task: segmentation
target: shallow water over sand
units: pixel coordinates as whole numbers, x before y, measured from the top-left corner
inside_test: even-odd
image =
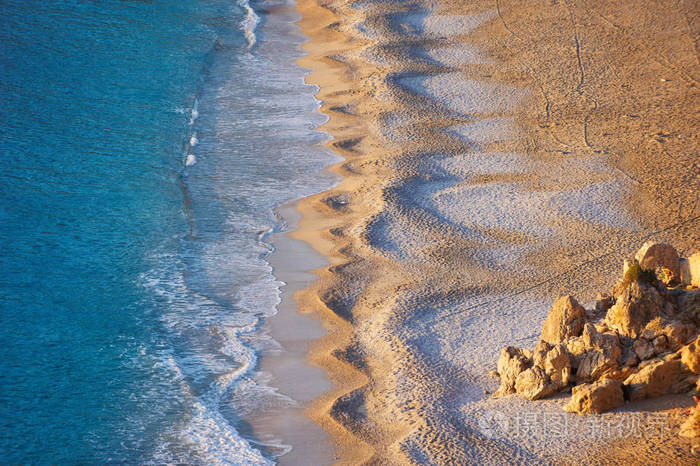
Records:
[[[0,302],[4,318],[1,328],[0,449],[4,461],[15,463],[142,463],[245,464],[273,462],[292,447],[280,436],[251,431],[248,420],[262,412],[297,404],[297,400],[278,391],[258,369],[261,351],[280,346],[260,329],[265,319],[276,314],[281,284],[266,259],[273,248],[264,235],[286,228],[274,209],[285,202],[325,189],[333,182],[319,171],[335,158],[321,147],[327,136],[315,129],[325,118],[316,112],[315,88],[304,84],[305,71],[295,64],[302,43],[291,1],[199,1],[181,0],[170,2],[126,2],[86,3],[6,2],[0,39],[4,74],[0,95],[5,162],[0,176],[2,267]]]

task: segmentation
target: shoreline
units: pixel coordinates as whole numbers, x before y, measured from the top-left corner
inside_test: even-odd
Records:
[[[320,86],[321,111],[331,118],[322,128],[335,138],[328,145],[346,160],[331,167],[343,179],[337,187],[299,202],[299,229],[292,234],[326,257],[332,266],[317,270],[320,280],[298,293],[302,309],[318,312],[328,333],[313,349],[310,358],[327,370],[335,388],[313,402],[308,414],[333,436],[343,464],[369,460],[414,462],[477,459],[487,463],[518,460],[566,461],[574,447],[584,455],[601,448],[600,460],[621,456],[609,439],[599,443],[579,433],[567,439],[568,447],[547,444],[539,434],[515,441],[487,438],[479,431],[478,416],[487,409],[557,412],[562,400],[542,401],[535,410],[514,399],[493,401],[483,392],[496,390],[486,376],[504,343],[533,344],[549,305],[557,295],[573,291],[582,302],[591,302],[597,290],[608,288],[619,257],[638,249],[643,239],[670,240],[686,252],[698,246],[693,232],[698,206],[683,201],[684,189],[697,194],[698,177],[684,175],[686,186],[671,181],[692,164],[696,136],[687,134],[692,125],[674,110],[660,111],[652,122],[671,120],[680,139],[689,144],[667,172],[659,173],[654,164],[666,157],[656,146],[626,148],[630,133],[645,141],[654,126],[616,127],[620,112],[627,112],[637,96],[671,103],[674,94],[692,99],[692,75],[684,74],[687,86],[661,96],[648,95],[656,84],[646,80],[630,99],[623,84],[597,80],[586,55],[595,41],[608,39],[601,31],[586,39],[575,18],[584,13],[565,4],[553,9],[539,8],[531,21],[530,8],[480,2],[469,6],[451,1],[349,5],[335,0],[321,6],[314,0],[298,3],[307,54],[298,63],[312,70],[306,81]],[[547,15],[569,21],[575,61],[542,26],[558,23]],[[672,434],[650,439],[651,443],[662,443],[655,455],[675,459],[679,447]],[[676,419],[682,408],[653,402],[650,409],[670,408]],[[612,51],[606,66],[620,67]],[[620,99],[617,109],[602,105]],[[664,143],[673,139],[662,130]]]
[[[292,447],[290,451],[276,458],[281,465],[309,464],[330,464],[334,456],[334,449],[327,434],[305,414],[309,403],[332,388],[324,370],[311,364],[307,356],[315,341],[322,337],[325,333],[318,319],[314,316],[300,312],[296,294],[316,280],[313,270],[326,266],[325,258],[314,252],[306,243],[293,239],[293,233],[298,227],[299,214],[296,210],[298,201],[292,201],[277,208],[276,212],[286,225],[285,231],[271,234],[268,239],[274,250],[266,259],[273,268],[274,277],[283,282],[277,314],[266,320],[261,330],[261,334],[271,337],[278,346],[263,352],[259,367],[260,371],[270,376],[269,384],[277,389],[280,394],[289,398],[295,402],[266,412],[250,420],[254,431],[272,439],[278,439]]]

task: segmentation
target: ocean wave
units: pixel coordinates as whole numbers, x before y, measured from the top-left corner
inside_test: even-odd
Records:
[[[246,11],[246,15],[241,23],[241,27],[247,42],[249,51],[255,45],[256,39],[255,30],[260,20],[260,18],[255,12],[251,6],[249,0],[239,0],[238,3]]]
[[[253,438],[247,438],[237,430],[236,421],[247,414],[266,406],[287,406],[295,402],[268,385],[265,377],[256,371],[260,351],[267,346],[279,345],[268,337],[256,334],[261,319],[250,312],[235,312],[227,306],[196,291],[187,285],[178,257],[169,253],[151,258],[160,265],[141,277],[142,285],[159,305],[159,319],[163,330],[157,345],[141,348],[138,358],[151,361],[149,365],[160,374],[163,383],[153,385],[149,392],[134,395],[146,399],[170,400],[171,411],[181,412],[159,435],[149,462],[156,464],[176,462],[190,462],[212,464],[273,464],[261,451],[273,452],[274,457],[288,452],[292,448],[275,439],[263,442]],[[277,288],[280,284],[270,276],[249,285],[251,293],[258,296],[277,295],[270,287]],[[247,303],[267,316],[275,312],[277,298],[268,302]],[[140,419],[133,419],[138,424],[151,421]],[[236,413],[233,417],[226,413]]]

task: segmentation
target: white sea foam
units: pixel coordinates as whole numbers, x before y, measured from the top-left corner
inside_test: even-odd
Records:
[[[152,342],[145,343],[137,364],[152,369],[153,378],[136,396],[143,400],[143,410],[134,414],[135,431],[151,424],[159,429],[143,450],[153,463],[218,464],[267,464],[270,458],[282,456],[291,450],[275,433],[260,431],[250,432],[246,422],[287,410],[297,402],[273,388],[274,381],[259,368],[259,355],[285,351],[280,344],[266,334],[261,322],[277,312],[282,282],[273,276],[273,268],[265,259],[272,249],[260,233],[280,229],[273,208],[283,202],[322,190],[331,184],[331,177],[319,176],[318,171],[336,158],[319,145],[327,136],[320,136],[308,123],[321,124],[328,118],[317,113],[319,103],[313,96],[314,88],[303,83],[304,72],[295,65],[300,38],[287,33],[286,25],[297,17],[290,8],[289,18],[277,14],[266,23],[273,39],[256,41],[255,30],[260,20],[246,0],[237,0],[244,11],[239,16],[239,41],[244,34],[249,51],[235,55],[217,53],[207,67],[207,80],[194,102],[182,112],[190,123],[182,154],[187,167],[198,161],[197,169],[186,176],[186,194],[191,203],[187,225],[194,234],[182,236],[175,251],[165,245],[166,254],[149,256],[153,271],[141,277],[148,301],[142,308],[154,310],[148,316],[156,323]],[[271,27],[275,20],[285,27]],[[204,135],[200,145],[197,136]]]
[[[273,464],[257,449],[261,447],[284,454],[292,448],[274,439],[264,442],[244,438],[224,412],[230,407],[239,415],[270,405],[287,405],[295,402],[267,385],[266,381],[255,372],[259,348],[249,340],[255,340],[259,319],[248,313],[237,313],[188,287],[178,267],[161,267],[141,276],[142,285],[153,292],[166,307],[161,308],[159,318],[167,332],[165,339],[156,349],[141,348],[140,355],[152,360],[151,366],[167,380],[167,390],[177,389],[176,397],[186,408],[184,415],[173,423],[162,433],[153,453],[153,462],[157,464],[187,462],[207,464]],[[165,254],[156,258],[156,263],[175,265],[179,260],[174,256]],[[162,399],[169,395],[157,393],[161,389],[157,385],[147,398]],[[134,394],[138,397],[146,394]]]
[[[198,117],[199,115],[198,108],[199,104],[198,99],[195,98],[193,106],[190,113],[190,120],[189,124],[192,125]]]
[[[255,45],[256,41],[255,30],[260,20],[259,16],[255,12],[250,5],[249,0],[239,0],[238,2],[240,6],[244,8],[246,12],[246,16],[240,25],[242,29],[248,44],[248,49],[251,49]]]

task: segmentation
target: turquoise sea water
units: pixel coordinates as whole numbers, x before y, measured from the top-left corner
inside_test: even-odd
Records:
[[[275,343],[256,332],[264,318],[274,314],[280,287],[264,257],[270,252],[263,233],[284,228],[273,213],[276,205],[326,188],[332,180],[317,174],[332,158],[320,146],[325,136],[314,129],[323,120],[316,112],[315,89],[303,83],[304,71],[295,65],[303,38],[296,29],[294,7],[288,1],[182,0],[156,1],[67,1],[3,0],[3,24],[0,28],[0,137],[3,157],[0,184],[0,463],[98,463],[111,462],[265,463],[285,452],[284,440],[263,446],[246,428],[246,418],[289,401],[264,384],[255,371],[259,350]]]

